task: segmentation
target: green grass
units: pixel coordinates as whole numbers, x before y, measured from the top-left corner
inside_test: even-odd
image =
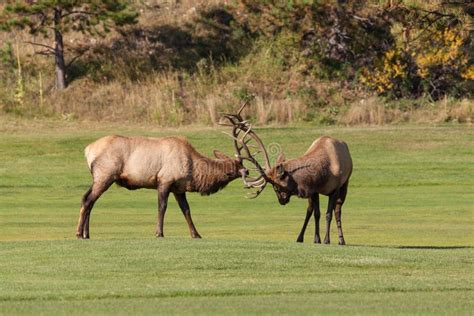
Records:
[[[218,130],[209,128],[161,129],[154,127],[95,126],[91,124],[0,121],[0,314],[157,314],[275,314],[386,314],[471,314],[473,309],[474,199],[474,129],[466,126],[359,128],[266,128],[258,131],[265,143],[279,143],[289,158],[299,156],[320,134],[329,134],[345,140],[349,144],[354,162],[354,170],[343,212],[343,225],[347,246],[311,244],[315,226],[309,225],[304,245],[295,243],[306,209],[306,201],[294,198],[285,208],[279,205],[270,187],[257,200],[247,200],[241,183],[237,180],[224,190],[210,197],[188,194],[193,218],[204,240],[191,240],[183,216],[172,199],[165,220],[165,239],[154,239],[156,219],[156,192],[149,190],[129,191],[114,186],[96,203],[91,220],[91,241],[77,241],[74,236],[81,197],[90,184],[90,176],[83,157],[83,146],[101,136],[113,133],[161,136],[185,134],[200,152],[210,155],[214,147],[231,154],[231,142]],[[334,224],[331,239],[337,241]]]

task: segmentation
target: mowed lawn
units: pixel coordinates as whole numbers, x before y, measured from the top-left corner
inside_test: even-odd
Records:
[[[342,128],[266,128],[257,130],[264,142],[272,148],[272,160],[276,159],[276,149],[282,148],[289,158],[301,155],[316,137],[326,134],[345,140],[349,145],[354,163],[354,169],[342,215],[342,222],[347,246],[313,244],[314,222],[308,228],[304,245],[295,242],[306,212],[307,201],[295,198],[285,207],[279,205],[271,187],[255,200],[246,200],[242,182],[238,179],[222,191],[209,197],[187,194],[194,220],[203,240],[191,240],[184,219],[175,201],[171,198],[165,221],[165,238],[158,240],[154,237],[156,221],[156,192],[152,190],[129,191],[113,186],[96,202],[91,221],[91,240],[75,240],[75,232],[81,197],[92,182],[83,155],[83,148],[98,137],[111,134],[161,136],[168,135],[185,135],[198,150],[210,156],[214,147],[231,155],[232,144],[221,128],[198,128],[164,129],[154,127],[0,120],[0,314],[223,314],[471,314],[474,309],[474,128],[467,126],[409,126]],[[337,230],[333,222],[332,241],[337,243]],[[327,199],[322,197],[321,204],[324,213]],[[323,234],[326,222],[322,215]]]

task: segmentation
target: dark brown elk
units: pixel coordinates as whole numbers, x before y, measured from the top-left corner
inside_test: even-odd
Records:
[[[316,139],[304,155],[295,159],[285,160],[283,153],[277,158],[276,165],[266,174],[268,181],[272,184],[281,205],[286,205],[293,194],[301,198],[308,198],[308,206],[305,220],[297,241],[303,242],[305,230],[310,219],[313,214],[315,219],[315,230],[314,243],[321,243],[319,231],[320,212],[319,203],[319,193],[330,197],[326,213],[326,232],[324,243],[330,244],[330,226],[334,210],[338,231],[340,246],[345,244],[342,230],[341,217],[342,206],[347,194],[349,179],[352,172],[352,162],[348,147],[345,142],[326,136]]]
[[[198,192],[205,196],[216,192],[238,177],[246,175],[247,171],[243,166],[241,159],[231,158],[218,151],[214,151],[215,159],[208,158],[197,152],[185,138],[179,137],[152,138],[140,137],[106,136],[87,146],[85,150],[86,159],[93,178],[93,183],[83,198],[76,233],[77,238],[89,239],[89,223],[92,208],[97,199],[114,183],[131,190],[142,188],[154,189],[158,190],[158,217],[156,231],[156,237],[163,237],[163,223],[169,195],[173,193],[187,222],[192,238],[201,238],[194,225],[191,217],[190,208],[186,198],[186,192]]]
[[[352,172],[352,160],[346,143],[328,136],[317,138],[303,156],[295,159],[285,160],[284,155],[281,153],[276,162],[275,166],[271,167],[266,149],[258,136],[252,131],[249,123],[240,116],[241,108],[237,114],[228,114],[224,116],[230,122],[229,126],[233,126],[232,136],[238,156],[245,160],[250,161],[258,172],[259,176],[251,178],[247,176],[243,177],[246,188],[258,188],[253,197],[259,196],[268,182],[272,184],[281,205],[286,205],[290,200],[291,196],[295,195],[301,198],[307,198],[309,202],[303,227],[296,241],[303,242],[305,230],[310,219],[313,214],[315,219],[315,230],[314,243],[321,243],[319,224],[320,220],[319,194],[328,195],[329,199],[326,214],[326,232],[324,243],[330,244],[330,226],[334,212],[337,224],[340,246],[345,244],[342,230],[341,219],[342,206],[347,194],[349,179]],[[262,153],[266,167],[261,166],[255,156]],[[257,150],[248,147],[253,142]]]

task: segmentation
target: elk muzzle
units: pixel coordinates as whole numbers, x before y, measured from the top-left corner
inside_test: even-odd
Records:
[[[279,193],[281,194],[277,194],[279,202],[281,205],[285,205],[289,203],[291,195],[286,193]]]

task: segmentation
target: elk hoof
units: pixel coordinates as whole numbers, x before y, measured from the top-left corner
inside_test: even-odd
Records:
[[[325,239],[324,242],[324,244],[330,244],[330,240],[329,239]]]
[[[76,238],[79,239],[83,239],[83,238],[82,234],[76,234]]]
[[[156,238],[164,238],[164,234],[162,233],[157,233],[156,236]]]
[[[302,237],[298,237],[296,241],[296,242],[301,243],[305,242],[304,241],[304,238]]]
[[[340,239],[342,240],[339,240],[339,245],[345,245],[345,243],[344,239]]]
[[[194,239],[202,239],[202,237],[198,234],[194,235],[191,237]]]
[[[321,239],[318,237],[317,236],[314,240],[314,243],[321,244]]]

